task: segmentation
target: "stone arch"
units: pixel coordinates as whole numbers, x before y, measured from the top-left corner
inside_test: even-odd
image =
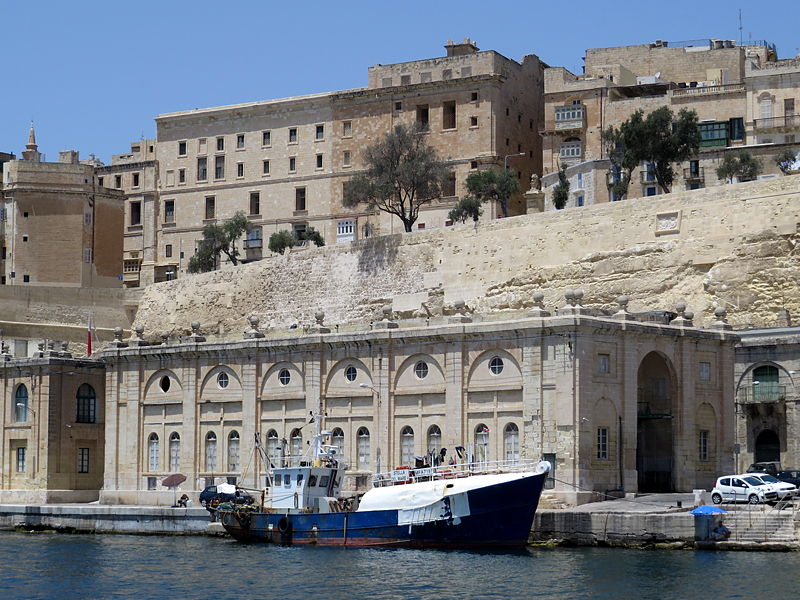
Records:
[[[520,365],[514,356],[506,350],[499,348],[493,348],[484,351],[474,359],[468,374],[468,387],[489,387],[501,385],[522,385],[522,375]],[[503,362],[503,367],[501,373],[493,373],[491,366],[493,358],[500,358]]]
[[[303,372],[293,363],[286,361],[281,361],[270,367],[264,377],[262,385],[262,396],[278,396],[295,395],[304,393],[305,389],[305,385]],[[284,370],[288,372],[289,376],[288,384],[281,383],[280,377]]]
[[[781,447],[780,438],[777,432],[770,428],[764,428],[758,435],[755,440],[755,462],[769,462],[781,460]]]
[[[148,379],[144,387],[143,401],[146,403],[161,403],[171,401],[183,401],[183,393],[181,381],[174,372],[168,369],[162,369],[153,373]]]
[[[364,391],[360,386],[363,382],[367,386],[372,386],[372,376],[370,371],[362,360],[354,358],[346,358],[337,362],[329,369],[327,378],[325,382],[325,388],[327,393],[335,393],[340,394],[344,393],[357,392],[360,394]],[[355,371],[355,378],[351,382],[347,377],[351,366]]]
[[[418,353],[410,356],[403,361],[397,370],[395,378],[394,387],[396,391],[403,390],[424,389],[426,393],[437,392],[443,392],[446,385],[444,371],[438,361],[428,354],[422,353]],[[419,363],[424,363],[427,367],[426,375],[422,378],[419,377],[416,368]]]
[[[204,399],[221,400],[241,399],[242,393],[242,389],[241,380],[238,374],[231,368],[225,365],[217,365],[210,369],[206,374],[201,383],[200,390],[200,397]],[[218,377],[223,373],[227,378],[227,385],[222,387]]]

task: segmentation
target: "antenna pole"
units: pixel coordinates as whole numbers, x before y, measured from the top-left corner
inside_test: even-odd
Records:
[[[742,29],[742,12],[740,8],[739,11],[739,20],[740,40],[740,46],[744,45],[743,44]]]

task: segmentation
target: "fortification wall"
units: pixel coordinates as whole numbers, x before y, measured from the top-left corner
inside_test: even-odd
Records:
[[[735,325],[775,326],[777,309],[785,307],[793,314],[800,314],[798,246],[800,215],[800,176],[766,180],[504,219],[475,227],[471,225],[374,238],[346,244],[294,252],[254,263],[147,287],[140,303],[136,323],[145,325],[146,336],[155,337],[163,330],[176,334],[189,331],[189,323],[198,320],[204,333],[242,332],[249,314],[259,315],[262,327],[281,328],[312,323],[315,311],[324,310],[326,325],[380,320],[382,307],[389,302],[400,317],[436,316],[450,312],[455,301],[464,299],[471,311],[486,313],[531,307],[533,292],[542,290],[549,309],[564,305],[564,288],[584,288],[586,306],[614,311],[617,296],[629,295],[631,312],[660,309],[672,310],[678,301],[686,301],[698,325],[711,323],[715,302],[728,308],[728,320]]]

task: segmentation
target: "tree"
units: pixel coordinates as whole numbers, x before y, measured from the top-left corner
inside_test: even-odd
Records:
[[[465,181],[465,186],[469,194],[481,202],[496,201],[500,202],[504,217],[508,217],[507,204],[508,198],[519,192],[521,188],[515,170],[507,168],[499,172],[492,169],[487,169],[473,172],[468,175]]]
[[[625,140],[626,133],[630,128],[628,120],[617,129],[612,126],[601,132],[601,140],[605,153],[611,164],[612,181],[611,186],[612,195],[616,198],[621,198],[627,194],[633,171],[639,164],[632,150],[626,147]]]
[[[303,241],[313,242],[317,247],[321,247],[325,245],[324,239],[320,233],[311,226],[308,226],[304,231],[300,232],[297,236],[298,241],[302,242]]]
[[[190,259],[187,270],[191,273],[209,272],[216,269],[221,254],[225,254],[233,265],[238,265],[239,251],[235,243],[244,233],[248,233],[252,230],[253,226],[247,218],[243,211],[238,211],[232,218],[225,221],[220,225],[216,223],[211,223],[204,226],[202,231],[203,237],[194,256]]]
[[[324,246],[325,242],[321,234],[312,227],[308,226],[305,231],[299,233],[286,230],[277,231],[271,234],[268,244],[269,250],[278,254],[283,254],[286,248],[291,248],[300,244],[304,241],[312,242],[318,247]]]
[[[761,172],[762,168],[761,160],[755,158],[748,152],[743,149],[738,152],[725,153],[722,164],[716,169],[718,179],[731,181],[735,176],[740,181],[748,181],[755,180]]]
[[[469,195],[459,200],[458,204],[448,213],[448,219],[453,222],[459,222],[464,223],[471,217],[476,224],[483,213],[481,206],[482,202],[474,196]]]
[[[569,197],[570,184],[566,173],[567,165],[563,163],[558,174],[559,178],[559,182],[554,186],[552,196],[552,201],[556,209],[559,210],[563,209],[567,204]]]
[[[423,129],[398,125],[382,139],[364,149],[363,158],[366,169],[355,174],[344,187],[343,205],[349,209],[361,203],[396,216],[404,223],[405,231],[410,232],[419,215],[420,207],[440,197],[441,184],[447,174],[446,164],[438,158],[436,151],[431,147]]]
[[[616,129],[611,126],[600,135],[604,143],[613,167],[617,166],[621,183],[616,189],[626,191],[633,171],[639,163],[645,162],[651,165],[658,184],[664,193],[669,193],[674,179],[674,170],[673,165],[687,160],[699,153],[700,135],[697,113],[693,110],[681,109],[676,118],[670,107],[660,107],[645,116],[642,110],[636,111]]]
[[[785,148],[778,153],[775,160],[778,167],[785,174],[789,174],[790,171],[797,170],[800,168],[800,160],[798,160],[798,155],[795,151]]]

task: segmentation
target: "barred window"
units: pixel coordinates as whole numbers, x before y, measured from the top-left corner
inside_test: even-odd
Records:
[[[78,473],[82,473],[84,474],[89,473],[89,448],[78,448]]]
[[[609,436],[609,429],[605,427],[601,427],[597,429],[597,460],[608,460],[609,458],[608,450]]]
[[[709,430],[700,430],[699,433],[699,460],[705,461],[709,460]]]

